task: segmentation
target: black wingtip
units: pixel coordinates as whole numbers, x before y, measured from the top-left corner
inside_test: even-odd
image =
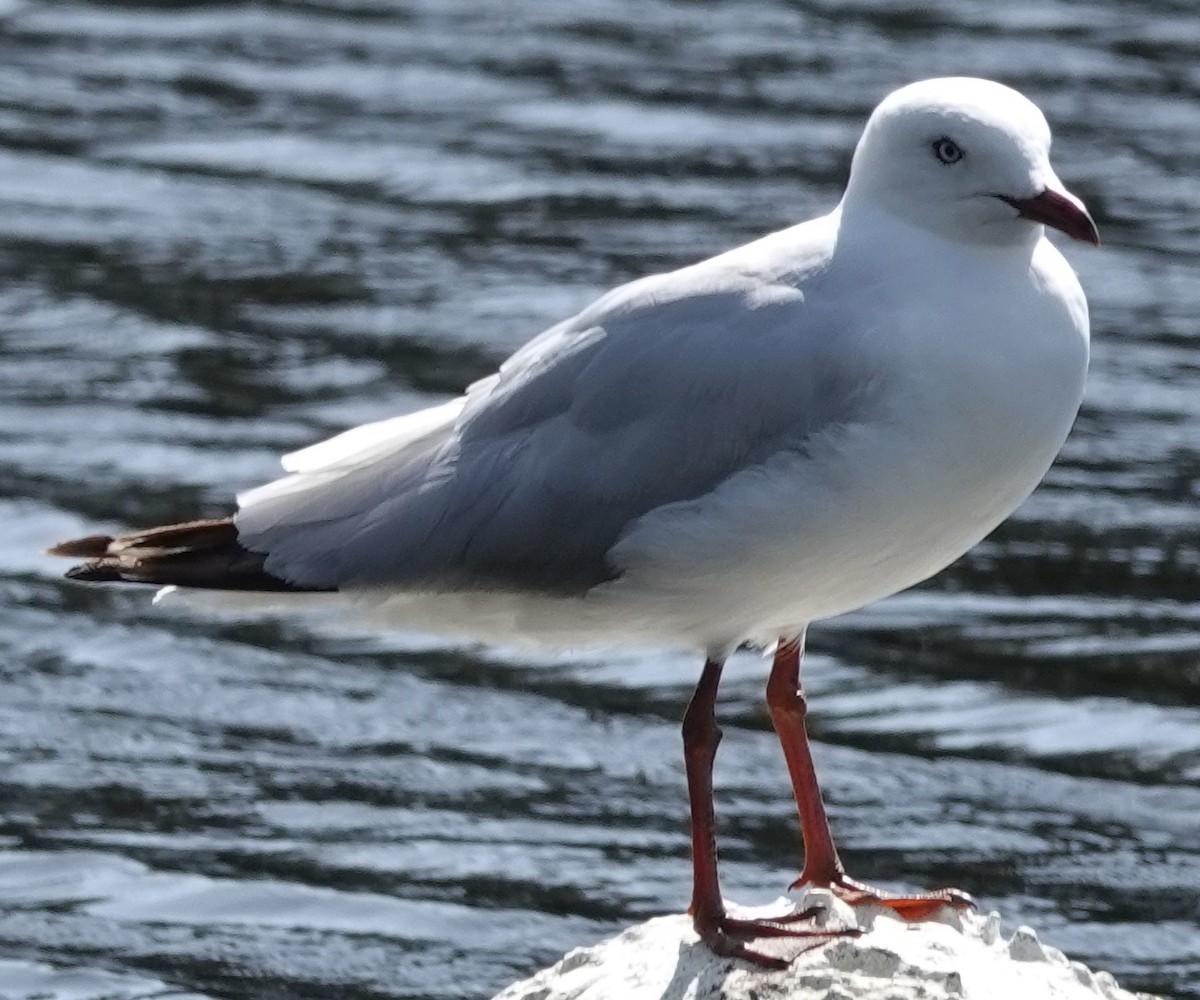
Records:
[[[233,591],[296,592],[330,591],[336,588],[312,588],[294,585],[267,572],[264,567],[266,555],[248,550],[239,543],[234,521],[228,517],[166,525],[120,536],[96,535],[65,541],[48,550],[51,555],[73,557],[82,561],[64,573],[70,581],[92,584],[118,583],[179,586],[194,589]]]

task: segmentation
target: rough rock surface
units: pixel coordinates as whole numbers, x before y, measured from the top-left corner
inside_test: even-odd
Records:
[[[1147,995],[1127,992],[1106,972],[1094,972],[1038,941],[1035,931],[1023,926],[1006,938],[1000,932],[1000,916],[948,911],[939,919],[911,925],[880,909],[853,910],[821,891],[811,891],[800,907],[822,905],[826,910],[815,922],[825,928],[858,927],[864,932],[858,938],[842,937],[804,951],[806,942],[762,941],[755,946],[779,955],[797,954],[789,968],[780,972],[764,971],[741,962],[719,958],[699,944],[687,916],[659,917],[592,947],[575,949],[553,966],[505,989],[494,1000],[820,1000],[1050,1000],[1146,1000]]]

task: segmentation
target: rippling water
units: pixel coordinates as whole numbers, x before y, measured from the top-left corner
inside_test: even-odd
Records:
[[[1058,172],[1094,207],[1105,248],[1067,247],[1093,302],[1096,360],[1081,421],[1044,487],[986,543],[928,586],[813,630],[809,678],[819,755],[835,823],[855,873],[893,885],[960,884],[1006,917],[1134,987],[1200,998],[1200,364],[1194,303],[1200,244],[1200,21],[1191,2],[705,2],[628,0],[480,5],[459,0],[281,0],[252,3],[6,3],[0,3],[0,521],[0,998],[443,998],[484,996],[571,947],[685,903],[689,877],[678,719],[699,665],[677,653],[537,658],[287,619],[205,616],[130,592],[74,588],[38,550],[69,533],[224,511],[231,491],[275,475],[277,454],[350,424],[429,404],[486,372],[518,343],[613,283],[696,259],[832,206],[864,115],[886,90],[915,78],[964,71],[1016,84],[1043,106],[1056,128]],[[745,653],[731,664],[717,791],[729,894],[744,901],[770,899],[795,875],[796,831],[782,764],[759,703],[764,664]]]

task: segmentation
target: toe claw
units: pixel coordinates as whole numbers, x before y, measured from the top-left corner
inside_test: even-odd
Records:
[[[842,875],[816,885],[830,891],[838,898],[852,907],[875,906],[889,909],[907,921],[920,921],[932,917],[945,907],[957,910],[974,909],[976,905],[971,896],[962,890],[951,888],[943,888],[931,892],[906,895],[889,893]],[[811,883],[802,876],[791,887],[795,889]]]
[[[701,917],[693,916],[695,929],[704,944],[717,955],[746,961],[764,968],[776,970],[787,968],[799,954],[840,937],[848,936],[857,937],[862,933],[857,928],[833,929],[810,927],[801,928],[793,925],[811,919],[823,911],[822,907],[812,907],[804,910],[780,914],[776,916],[753,918],[732,917],[725,913]],[[747,943],[757,939],[789,939],[803,942],[802,947],[786,958],[769,954],[752,947]]]

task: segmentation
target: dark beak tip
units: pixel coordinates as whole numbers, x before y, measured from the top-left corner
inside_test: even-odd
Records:
[[[1073,238],[1082,242],[1086,242],[1095,247],[1101,246],[1101,241],[1098,230],[1089,213],[1083,212],[1083,222],[1078,232],[1071,232],[1064,229],[1063,231]]]

